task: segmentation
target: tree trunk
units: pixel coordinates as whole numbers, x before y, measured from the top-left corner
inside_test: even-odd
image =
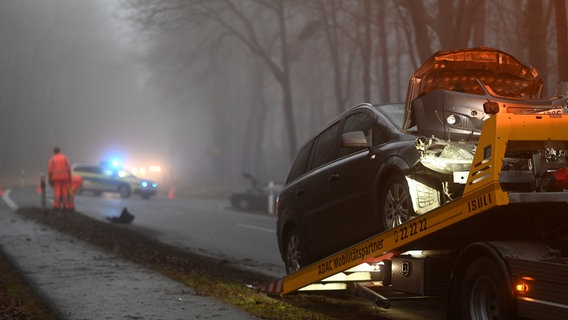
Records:
[[[558,73],[558,82],[568,82],[568,35],[567,28],[566,7],[565,0],[555,0],[554,4],[555,6],[556,23],[557,43],[558,51],[557,49]]]
[[[385,3],[379,0],[376,3],[378,7],[377,10],[378,34],[378,39],[379,43],[378,48],[380,62],[379,73],[380,84],[379,86],[380,90],[379,95],[383,102],[391,102],[390,87],[390,72],[388,60],[389,58],[388,54],[389,54],[387,42],[386,26],[385,19],[385,10],[386,12]]]
[[[548,17],[545,17],[544,3],[538,1],[528,1],[524,13],[524,25],[527,31],[528,43],[529,63],[536,67],[546,84],[547,74],[547,68],[546,49],[546,33]]]
[[[371,0],[366,0],[362,3],[363,17],[363,38],[361,50],[362,62],[362,71],[363,93],[363,97],[364,101],[369,102],[371,101],[371,54],[372,50],[371,29],[371,21],[372,5]]]
[[[278,7],[277,13],[280,32],[281,56],[282,77],[281,80],[283,99],[283,109],[287,134],[289,145],[289,156],[290,160],[293,160],[297,151],[297,143],[296,126],[293,111],[293,106],[292,89],[290,73],[289,52],[287,40],[287,33],[285,15],[284,0],[281,0],[278,4],[277,9]]]
[[[431,46],[432,41],[428,33],[428,27],[425,14],[427,11],[422,0],[405,0],[407,1],[401,2],[407,9],[411,17],[412,26],[414,31],[414,39],[415,47],[417,51],[419,60],[424,61],[433,54]]]
[[[479,4],[478,14],[477,15],[477,19],[475,19],[473,38],[473,46],[477,47],[485,45],[485,34],[486,12],[486,3],[485,5],[486,0],[481,0]]]

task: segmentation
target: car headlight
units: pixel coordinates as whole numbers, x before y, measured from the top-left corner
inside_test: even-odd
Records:
[[[147,188],[148,186],[149,185],[147,181],[143,181],[142,180],[141,185],[143,188]]]
[[[447,124],[452,125],[457,125],[459,122],[459,117],[455,115],[449,115],[446,120]]]

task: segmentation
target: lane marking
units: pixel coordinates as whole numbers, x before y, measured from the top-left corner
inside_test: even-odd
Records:
[[[250,225],[238,223],[237,226],[241,226],[240,227],[252,229],[266,232],[275,233],[275,229],[273,229],[261,227]]]
[[[9,206],[12,211],[14,211],[18,210],[18,206],[10,197],[11,189],[7,189],[4,193],[2,197],[2,198],[7,205]]]

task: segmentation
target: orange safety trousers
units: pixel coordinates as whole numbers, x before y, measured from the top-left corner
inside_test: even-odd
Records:
[[[70,186],[71,185],[69,180],[54,180],[53,183],[54,201],[53,208],[58,209],[62,206],[67,209],[71,209],[69,202],[68,194]]]
[[[60,153],[58,153],[53,155],[48,164],[48,172],[50,183],[53,182],[54,194],[54,200],[53,209],[59,209],[63,204],[63,208],[67,209],[71,208],[69,206],[68,192],[71,185],[71,179],[70,174],[71,170],[70,166],[69,161],[66,156]]]
[[[82,177],[78,175],[72,175],[71,180],[71,182],[69,186],[67,196],[68,194],[68,205],[66,208],[75,210],[74,202],[74,198],[77,191],[81,186],[82,184]]]

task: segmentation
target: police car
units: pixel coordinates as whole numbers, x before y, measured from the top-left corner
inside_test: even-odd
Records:
[[[138,178],[125,169],[118,166],[108,165],[102,162],[100,165],[92,164],[74,164],[72,167],[73,174],[79,175],[83,178],[82,186],[78,191],[79,194],[83,191],[89,191],[98,196],[105,192],[118,193],[122,199],[128,198],[133,194],[139,195],[146,200],[157,193],[158,186],[156,182],[150,180]]]

